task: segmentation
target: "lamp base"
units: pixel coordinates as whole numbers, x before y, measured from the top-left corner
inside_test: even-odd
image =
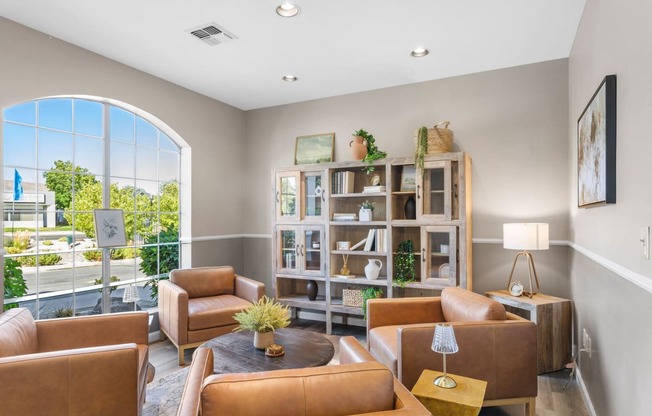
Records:
[[[457,383],[450,377],[446,375],[443,375],[438,377],[434,380],[433,384],[439,387],[448,389],[453,388],[457,386]]]
[[[527,251],[522,251],[517,254],[513,264],[507,286],[507,290],[509,293],[509,287],[512,280],[514,271],[518,260],[520,256],[524,256],[527,261],[529,283],[530,287],[530,291],[523,291],[523,295],[531,298],[540,291],[540,287],[532,255]],[[536,285],[536,289],[533,289],[532,280],[533,274],[534,276]]]

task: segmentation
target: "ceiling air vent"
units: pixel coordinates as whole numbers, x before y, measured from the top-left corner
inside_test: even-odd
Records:
[[[212,46],[227,42],[238,38],[220,26],[213,22],[214,23],[209,23],[187,30],[188,33],[207,44]]]

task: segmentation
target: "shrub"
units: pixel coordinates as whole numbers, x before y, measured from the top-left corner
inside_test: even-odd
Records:
[[[52,246],[54,243],[52,241],[48,240],[44,240],[42,243],[43,245],[48,246]]]
[[[102,259],[102,252],[98,250],[94,250],[96,251],[87,251],[82,253],[83,257],[88,261],[101,261]]]
[[[170,245],[143,247],[140,251],[140,256],[142,260],[140,266],[140,270],[144,272],[147,276],[153,276],[145,283],[144,287],[151,286],[151,299],[156,301],[158,298],[158,281],[168,279],[167,274],[178,267],[179,263],[179,244]],[[167,243],[178,242],[178,230],[172,229],[162,231],[158,235],[152,235],[145,238],[145,244]]]
[[[26,250],[29,246],[29,232],[27,231],[19,231],[15,233],[14,232],[13,242],[13,246],[22,250]]]
[[[19,248],[11,246],[6,246],[5,249],[8,254],[17,254],[22,253],[23,250]]]
[[[43,254],[38,256],[38,266],[46,266],[55,265],[61,261],[61,256],[54,254]],[[35,267],[37,264],[36,256],[25,256],[17,258],[17,259],[20,264],[25,267]]]
[[[21,297],[27,294],[27,288],[25,279],[23,277],[23,273],[19,262],[11,258],[4,258],[4,299],[8,299]],[[11,303],[4,305],[3,310],[6,310],[18,307],[18,303]]]
[[[111,283],[114,283],[120,281],[120,279],[116,276],[111,276],[109,280],[110,280]],[[99,285],[102,284],[102,279],[101,277],[99,278],[94,279],[94,283],[95,285]],[[116,289],[116,287],[115,286],[111,286],[109,290],[110,290],[110,293],[114,292]],[[99,292],[102,293],[102,289],[99,289]]]
[[[60,238],[56,241],[63,242],[67,242],[67,238],[65,236]]]
[[[136,249],[132,248],[120,248],[116,249],[112,249],[111,252],[111,259],[116,260],[126,259],[130,259],[136,257]]]
[[[73,315],[73,311],[72,307],[60,307],[55,310],[53,314],[55,318],[72,317]]]

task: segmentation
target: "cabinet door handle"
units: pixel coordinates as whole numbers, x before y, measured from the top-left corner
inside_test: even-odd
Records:
[[[426,263],[426,252],[425,248],[422,248],[422,262]]]
[[[276,193],[276,202],[279,203],[280,203],[280,194],[278,190]]]
[[[298,244],[296,244],[295,248],[295,252],[296,256],[300,256],[300,245]]]
[[[416,192],[416,198],[419,199],[421,198],[420,193],[420,185],[417,185]]]
[[[324,201],[326,200],[325,198],[325,191],[322,191],[321,198],[322,196],[322,201],[326,202]]]
[[[459,185],[455,184],[453,186],[453,192],[454,198],[457,198],[458,196],[458,186]]]
[[[302,243],[300,246],[300,255],[303,256],[305,255],[305,247]]]

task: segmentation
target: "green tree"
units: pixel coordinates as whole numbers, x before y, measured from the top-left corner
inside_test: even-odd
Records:
[[[4,260],[4,299],[10,299],[25,296],[28,289],[25,281],[20,263],[14,259],[5,257]],[[18,303],[11,303],[4,305],[3,310],[6,310],[18,307]]]
[[[68,161],[56,160],[50,172],[45,172],[43,175],[45,179],[47,188],[51,191],[55,193],[55,207],[60,210],[65,210],[71,207],[72,198],[73,182],[75,191],[77,195],[89,185],[99,183],[88,169],[78,166],[73,168],[72,162]]]
[[[141,249],[140,256],[142,260],[139,268],[148,276],[152,277],[144,286],[151,286],[151,298],[155,301],[158,297],[158,281],[168,279],[169,272],[177,268],[179,264],[179,244],[170,244],[172,245],[146,246]],[[151,235],[145,239],[145,244],[154,244],[173,243],[178,242],[178,230],[174,228],[162,231],[157,235]]]
[[[179,205],[179,185],[177,181],[173,180],[164,183],[160,185],[159,194],[160,196],[159,205],[160,212],[164,212],[177,213]],[[175,214],[163,214],[160,219],[160,224],[163,229],[179,229],[179,217]]]

